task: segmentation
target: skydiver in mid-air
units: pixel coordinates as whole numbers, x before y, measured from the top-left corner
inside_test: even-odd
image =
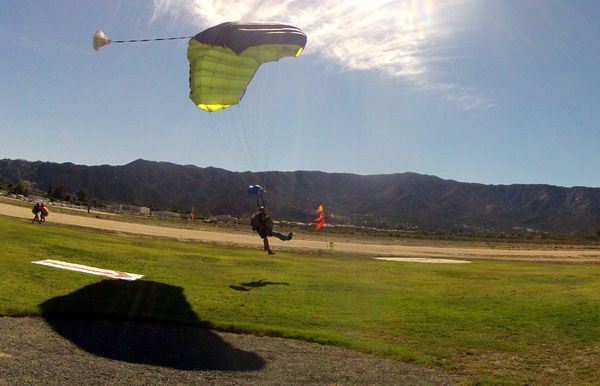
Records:
[[[273,230],[273,222],[271,218],[271,214],[265,210],[265,206],[260,206],[257,213],[254,214],[251,219],[251,223],[252,229],[258,233],[263,240],[264,245],[264,249],[271,255],[276,254],[270,247],[268,239],[269,236],[275,236],[281,240],[286,241],[291,240],[293,236],[293,232],[290,232],[287,236]]]

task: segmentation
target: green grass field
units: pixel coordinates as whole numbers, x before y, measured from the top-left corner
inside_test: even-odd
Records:
[[[334,254],[280,253],[272,257],[261,251],[188,242],[115,235],[96,231],[65,227],[50,223],[40,225],[0,216],[0,315],[9,316],[67,314],[125,318],[139,318],[208,325],[221,330],[273,335],[331,344],[430,366],[439,366],[464,376],[468,384],[597,384],[600,374],[600,265],[579,265],[493,261],[474,261],[470,264],[451,265],[386,262],[364,257]],[[126,282],[30,264],[40,259],[53,259],[146,275],[141,282]]]

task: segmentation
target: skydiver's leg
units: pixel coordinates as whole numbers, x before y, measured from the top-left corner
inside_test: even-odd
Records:
[[[264,247],[264,249],[265,251],[269,249],[269,244],[267,239],[267,235],[265,231],[259,230],[258,232],[260,237],[263,239]]]
[[[278,238],[283,241],[287,241],[291,240],[293,236],[293,232],[291,232],[287,235],[284,235],[278,232],[274,231],[273,230],[272,235]]]
[[[264,245],[264,249],[268,251],[268,254],[271,255],[272,255],[276,253],[272,251],[269,245],[269,242],[267,237],[264,237],[263,240]]]

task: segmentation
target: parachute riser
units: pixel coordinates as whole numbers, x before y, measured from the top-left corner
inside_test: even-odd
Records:
[[[264,196],[262,191],[258,191],[257,198],[257,207],[260,208],[261,206],[266,208],[265,202],[264,200]]]

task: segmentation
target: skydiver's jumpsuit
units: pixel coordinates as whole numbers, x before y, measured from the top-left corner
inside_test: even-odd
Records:
[[[291,240],[290,235],[284,235],[280,233],[273,230],[273,221],[272,221],[269,213],[264,213],[256,212],[252,217],[251,221],[252,229],[258,233],[261,238],[265,238],[269,236],[273,236],[285,241]]]

